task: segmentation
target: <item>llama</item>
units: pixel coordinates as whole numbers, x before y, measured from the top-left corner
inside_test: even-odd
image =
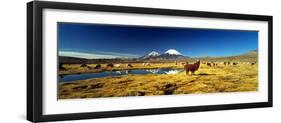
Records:
[[[96,69],[100,69],[102,67],[100,66],[102,65],[98,64],[93,68]]]
[[[114,67],[119,68],[121,67],[121,64],[115,64]]]
[[[256,62],[252,62],[251,64],[252,66],[256,64]]]
[[[226,63],[229,65],[231,65],[231,63],[229,62]]]
[[[115,66],[111,63],[109,63],[108,65],[107,63],[107,68],[113,68]]]
[[[130,64],[127,64],[128,69],[129,68],[130,68],[134,67]]]
[[[207,63],[207,66],[211,67],[212,66],[211,63]]]
[[[186,71],[186,75],[190,76],[189,75],[189,72],[191,72],[191,75],[195,73],[194,72],[198,70],[200,66],[200,60],[197,60],[197,62],[193,64],[189,64],[188,61],[184,66],[184,70]]]
[[[148,62],[146,63],[141,64],[144,66],[150,66],[152,65]]]
[[[85,64],[82,64],[80,67],[84,68],[82,67],[89,67]]]

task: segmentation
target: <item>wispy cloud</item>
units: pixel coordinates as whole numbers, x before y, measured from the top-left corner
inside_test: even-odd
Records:
[[[134,58],[139,57],[138,55],[125,53],[109,52],[90,52],[92,53],[87,52],[75,51],[71,51],[65,50],[67,51],[59,51],[59,56],[63,56],[74,57],[90,59],[105,59],[122,58]]]

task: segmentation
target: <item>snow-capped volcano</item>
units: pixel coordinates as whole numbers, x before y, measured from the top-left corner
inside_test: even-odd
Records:
[[[157,53],[159,52],[153,51],[151,52],[141,58],[147,59],[145,58],[150,58],[157,57],[161,54]]]
[[[159,56],[160,58],[165,59],[182,59],[186,57],[181,54],[181,53],[174,49],[170,49],[168,50],[164,53]]]
[[[170,49],[166,51],[165,54],[174,55],[183,55],[181,53],[174,49]]]
[[[157,53],[159,52],[153,51],[149,53],[148,56],[153,57],[159,56],[161,54]]]

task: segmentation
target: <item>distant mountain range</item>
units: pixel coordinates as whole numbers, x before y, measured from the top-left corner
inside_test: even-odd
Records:
[[[142,62],[146,61],[155,62],[169,62],[177,60],[180,61],[190,61],[194,60],[199,59],[202,61],[215,61],[213,62],[220,61],[241,61],[252,62],[256,62],[258,58],[258,52],[257,50],[253,50],[239,55],[233,56],[213,57],[210,56],[204,57],[190,58],[192,57],[185,56],[176,50],[174,49],[170,49],[165,52],[161,54],[155,51],[153,51],[141,57],[137,58],[131,58],[123,59],[125,58],[106,59],[88,59],[71,57],[63,56],[59,56],[59,62],[62,63],[70,64],[91,63],[117,63],[136,62]]]
[[[140,57],[142,59],[155,58],[161,55],[158,53],[159,52],[153,51],[144,56]]]

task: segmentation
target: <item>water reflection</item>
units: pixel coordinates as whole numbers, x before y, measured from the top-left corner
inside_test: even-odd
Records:
[[[110,76],[120,76],[130,74],[177,74],[183,71],[182,69],[151,69],[147,70],[147,69],[145,70],[131,70],[113,71],[106,71],[98,73],[93,73],[77,74],[71,75],[59,76],[59,82],[63,82],[74,81],[87,79],[94,78],[98,78]]]
[[[145,70],[148,72],[155,74],[159,73],[159,69],[153,69],[149,70]]]
[[[176,74],[181,72],[181,70],[171,70],[164,73],[168,74]]]

